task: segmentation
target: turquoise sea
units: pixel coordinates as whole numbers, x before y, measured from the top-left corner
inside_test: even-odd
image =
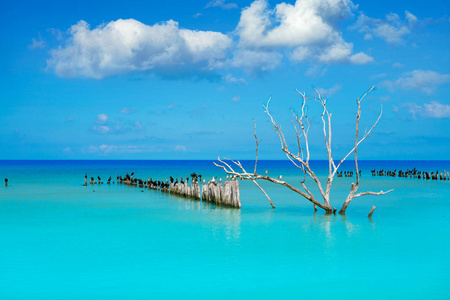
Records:
[[[226,175],[209,161],[0,161],[0,299],[399,299],[450,299],[450,182],[370,176],[370,169],[416,169],[430,172],[450,170],[450,161],[360,161],[362,172],[360,191],[396,189],[392,193],[382,196],[368,196],[355,199],[347,210],[347,216],[315,214],[311,204],[283,187],[262,183],[277,208],[272,209],[263,194],[251,182],[241,181],[241,210],[230,209],[147,190],[120,185],[83,186],[85,174],[106,181],[108,177],[134,172],[136,177],[164,180],[169,177],[186,177],[193,172],[201,173],[206,180],[215,175],[224,179]],[[287,161],[260,161],[259,170],[297,184],[304,177]],[[331,202],[339,209],[354,178],[335,178]],[[327,162],[317,161],[312,165],[324,179]],[[373,204],[377,207],[371,221],[366,217]],[[349,161],[342,170],[352,170],[353,164]],[[251,171],[254,163],[246,160],[245,164]],[[3,186],[5,176],[9,179],[8,187]]]

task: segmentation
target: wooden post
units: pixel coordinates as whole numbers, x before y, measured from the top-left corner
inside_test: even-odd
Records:
[[[374,206],[373,205],[368,215],[368,218],[371,219],[375,209],[377,208]]]

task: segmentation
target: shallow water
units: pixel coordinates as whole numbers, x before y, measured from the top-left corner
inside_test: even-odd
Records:
[[[119,185],[82,186],[85,173],[94,177],[101,176],[104,181],[110,176],[134,171],[137,177],[164,180],[170,176],[185,177],[195,171],[208,180],[214,175],[224,178],[222,171],[214,167],[210,161],[0,161],[0,178],[9,177],[9,187],[0,187],[0,299],[208,299],[249,298],[272,299],[327,299],[332,297],[354,299],[449,299],[450,269],[450,227],[449,220],[450,198],[450,183],[400,178],[371,177],[369,171],[374,168],[399,169],[416,168],[429,171],[450,169],[450,162],[365,161],[360,163],[363,173],[360,191],[395,188],[395,192],[382,196],[369,196],[355,199],[347,210],[347,216],[314,214],[310,203],[281,187],[263,183],[277,208],[273,211],[264,196],[251,182],[241,182],[241,210],[225,208],[146,190]],[[293,183],[303,178],[289,162],[262,161],[259,168]],[[332,198],[338,208],[348,192],[352,178],[336,178]],[[321,177],[325,175],[327,164],[323,162],[313,162]],[[371,221],[366,217],[373,204],[378,206]],[[352,170],[349,162],[343,170]],[[251,170],[252,162],[245,162]]]

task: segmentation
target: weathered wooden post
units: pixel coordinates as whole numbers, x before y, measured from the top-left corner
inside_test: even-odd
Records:
[[[231,202],[233,203],[233,207],[240,208],[241,208],[240,196],[239,189],[239,182],[237,179],[233,179],[231,182]]]
[[[368,215],[368,218],[371,219],[375,209],[377,208],[374,206],[373,206],[370,211]]]
[[[208,190],[208,186],[205,184],[203,184],[202,187],[202,201],[207,202],[209,202]]]

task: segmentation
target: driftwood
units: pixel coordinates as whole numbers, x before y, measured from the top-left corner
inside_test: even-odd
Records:
[[[281,176],[277,178],[259,174],[257,172],[258,153],[259,141],[256,135],[256,124],[255,122],[254,133],[256,145],[256,154],[254,172],[248,172],[239,161],[235,161],[229,158],[227,163],[218,156],[218,162],[213,163],[218,167],[222,168],[226,173],[238,178],[245,180],[250,180],[255,183],[266,196],[274,209],[274,205],[267,194],[256,182],[258,180],[265,180],[273,183],[282,185],[297,193],[312,203],[315,210],[319,207],[329,213],[335,212],[330,202],[330,193],[333,180],[343,162],[354,152],[355,160],[356,182],[351,184],[350,191],[341,208],[339,213],[343,215],[351,201],[355,198],[366,195],[382,195],[391,192],[392,190],[387,191],[355,193],[358,191],[360,178],[358,166],[357,151],[358,145],[366,139],[378,123],[382,114],[382,110],[372,127],[359,139],[359,126],[361,114],[361,103],[368,93],[374,89],[374,85],[360,98],[356,99],[357,108],[356,123],[356,134],[354,147],[336,164],[332,154],[332,130],[331,119],[332,115],[327,108],[327,98],[322,97],[321,93],[316,88],[317,98],[310,97],[303,93],[296,91],[302,96],[301,114],[297,114],[291,109],[293,115],[295,120],[294,127],[296,134],[296,144],[298,148],[294,152],[289,149],[285,136],[280,127],[269,112],[270,98],[264,108],[266,113],[274,130],[279,138],[281,149],[289,160],[303,173],[303,180],[300,182],[303,189],[298,188],[282,180]],[[311,123],[308,119],[306,100],[312,100],[318,103],[322,108],[321,120],[325,146],[327,152],[328,164],[328,172],[325,187],[321,182],[309,164],[310,160],[310,154],[308,134]],[[306,176],[310,177],[316,185],[318,189],[323,202],[317,200],[305,184]]]

